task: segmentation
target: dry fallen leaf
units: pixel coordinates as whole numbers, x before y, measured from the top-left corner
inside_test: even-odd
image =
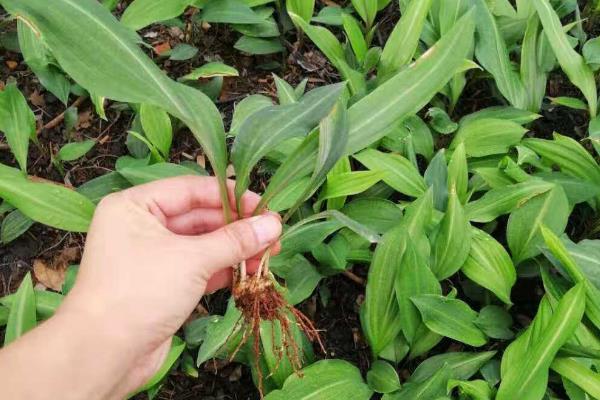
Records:
[[[79,113],[78,117],[78,121],[75,127],[79,130],[80,129],[85,129],[90,127],[91,125],[92,115],[92,111],[88,110],[83,112]]]
[[[160,43],[154,46],[154,50],[157,55],[160,55],[172,49],[169,43],[167,42],[162,42],[164,43]]]
[[[45,107],[46,103],[43,95],[41,95],[37,89],[33,91],[29,97],[29,101],[35,106],[40,108]]]
[[[7,67],[11,70],[13,70],[17,68],[18,64],[18,62],[11,60],[7,60],[6,63]]]
[[[4,81],[0,80],[0,91],[3,91],[5,89],[5,85]]]
[[[34,260],[33,267],[34,274],[37,281],[46,287],[58,291],[60,291],[64,282],[66,271],[70,263],[80,258],[80,253],[79,248],[74,247],[72,248],[67,248],[62,251],[49,263],[41,259]]]

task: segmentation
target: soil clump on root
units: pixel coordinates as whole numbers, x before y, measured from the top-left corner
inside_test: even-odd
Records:
[[[272,335],[279,324],[281,332],[281,343],[279,347],[273,337],[273,351],[278,357],[279,364],[286,355],[296,375],[301,373],[303,356],[301,348],[294,335],[293,329],[294,323],[306,336],[310,342],[318,344],[321,350],[325,355],[325,350],[319,333],[310,319],[290,304],[277,289],[272,278],[259,274],[251,276],[235,285],[232,291],[236,306],[241,312],[244,325],[242,339],[231,357],[233,359],[242,346],[252,338],[252,347],[258,379],[258,386],[261,398],[264,397],[263,382],[264,378],[259,361],[262,352],[260,332],[261,322],[265,321],[273,323]]]

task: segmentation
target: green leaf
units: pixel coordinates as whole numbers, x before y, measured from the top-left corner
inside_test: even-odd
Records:
[[[296,223],[294,226],[287,230],[281,238],[282,241],[291,238],[293,234],[296,235],[300,232],[302,227],[306,227],[311,222],[322,219],[331,218],[333,222],[337,223],[338,228],[345,227],[357,234],[371,243],[377,243],[381,241],[381,237],[369,228],[353,220],[337,210],[329,210],[316,214],[314,214]]]
[[[450,134],[454,132],[458,129],[458,124],[451,120],[447,113],[443,110],[437,107],[433,107],[428,110],[427,115],[431,119],[430,124],[435,131],[442,134]]]
[[[276,86],[279,102],[280,105],[284,105],[293,103],[297,102],[298,98],[293,87],[288,83],[284,80],[279,77],[275,74],[273,74],[274,81]]]
[[[373,25],[378,9],[378,0],[351,0],[353,6],[356,11],[361,17],[366,24],[368,29]]]
[[[470,221],[483,223],[492,221],[501,215],[508,214],[530,199],[546,192],[554,188],[554,184],[540,180],[531,180],[520,183],[506,186],[490,190],[479,199],[466,205],[465,210]]]
[[[147,382],[140,388],[135,392],[138,393],[150,389],[161,382],[167,375],[172,368],[175,363],[179,358],[183,352],[185,348],[185,342],[177,336],[172,336],[171,346],[167,355],[161,366],[151,379]]]
[[[450,146],[451,150],[455,148],[461,143],[464,143],[467,155],[471,157],[481,157],[496,154],[504,154],[508,152],[509,148],[520,143],[523,135],[528,131],[517,123],[508,120],[504,120],[488,118],[478,118],[465,121],[461,121],[460,127],[453,140]]]
[[[277,387],[282,387],[289,376],[294,374],[294,367],[290,360],[290,356],[294,351],[298,351],[299,360],[295,361],[301,365],[314,362],[314,356],[311,347],[302,345],[309,342],[292,316],[289,316],[291,323],[290,327],[292,338],[295,342],[297,346],[303,346],[298,349],[291,348],[292,344],[283,341],[289,339],[283,335],[280,321],[261,321],[260,330],[260,338],[262,346],[262,359],[264,360],[266,369],[270,376],[270,378]]]
[[[174,18],[182,14],[188,6],[194,3],[194,0],[172,0],[168,1],[156,0],[135,0],[127,7],[121,18],[121,23],[134,30],[139,30],[153,23],[168,20]]]
[[[575,359],[571,358],[556,358],[551,364],[550,368],[582,389],[591,396],[595,398],[600,398],[600,374],[591,370]]]
[[[571,97],[566,97],[549,97],[550,101],[554,105],[562,106],[574,109],[583,110],[587,110],[588,108],[585,102],[579,99]]]
[[[278,53],[284,51],[285,49],[278,38],[266,39],[255,37],[248,36],[244,35],[234,44],[234,48],[240,51],[253,55],[265,55],[269,54]]]
[[[95,205],[85,197],[74,191],[59,185],[46,183],[37,183],[31,182],[23,177],[19,178],[4,174],[0,168],[0,197],[16,207],[25,215],[33,220],[58,229],[76,232],[86,232],[91,221]]]
[[[357,61],[361,64],[364,62],[366,54],[367,54],[368,46],[360,26],[358,22],[354,17],[349,14],[342,14],[342,18],[344,30],[347,36]]]
[[[236,136],[237,132],[245,120],[258,111],[273,105],[272,99],[262,95],[252,95],[245,98],[235,105],[233,117],[229,134]]]
[[[344,85],[338,84],[315,89],[303,97],[299,102],[282,106],[273,106],[265,108],[249,116],[239,128],[232,150],[231,157],[236,173],[236,197],[238,201],[249,186],[249,179],[251,170],[261,158],[287,139],[306,135],[319,121],[327,115],[338,100]]]
[[[173,177],[189,175],[200,175],[196,171],[178,164],[166,163],[158,163],[153,165],[138,167],[130,167],[119,170],[119,172],[127,181],[133,185],[139,185],[162,179]]]
[[[589,133],[589,139],[591,142],[598,155],[600,155],[600,118],[596,117],[590,121],[588,133]]]
[[[378,393],[391,393],[401,388],[400,381],[397,373],[393,366],[384,361],[378,360],[371,365],[371,369],[367,373],[366,379],[369,386],[372,390]]]
[[[417,330],[422,323],[419,311],[411,301],[411,297],[424,294],[431,294],[442,295],[442,290],[440,284],[431,270],[427,259],[422,255],[418,251],[410,238],[406,238],[406,248],[396,274],[395,291],[399,309],[399,321],[402,327],[402,331],[408,343],[411,344],[415,341]]]
[[[353,400],[367,400],[371,398],[372,392],[364,382],[359,370],[351,364],[345,361],[339,360],[321,360],[301,370],[302,378],[296,374],[292,374],[285,382],[282,389],[273,391],[266,396],[264,400],[305,400],[321,398],[325,399],[334,398]]]
[[[542,117],[540,115],[529,111],[507,106],[495,106],[493,107],[489,107],[467,115],[461,119],[461,123],[465,123],[478,119],[490,119],[509,120],[520,125],[526,125]]]
[[[520,75],[526,92],[528,96],[527,109],[533,112],[538,112],[541,108],[546,89],[548,76],[547,71],[543,69],[538,60],[540,42],[543,36],[540,39],[540,22],[538,16],[533,12],[528,19],[522,45],[521,54]]]
[[[104,197],[109,194],[129,188],[131,185],[117,172],[109,172],[109,173],[90,180],[85,183],[76,189],[77,192],[83,195],[96,204]]]
[[[163,109],[149,104],[143,103],[140,108],[140,121],[146,137],[160,152],[164,158],[168,159],[173,137],[172,127],[170,117]]]
[[[431,357],[420,363],[409,379],[410,382],[424,382],[431,377],[446,364],[451,370],[451,378],[461,380],[468,380],[480,370],[496,353],[496,351],[478,352],[477,353],[469,352],[449,352]]]
[[[558,166],[563,173],[588,181],[600,186],[600,167],[586,149],[573,139],[554,132],[554,140],[534,139],[524,139],[523,144],[534,151],[550,164]],[[595,200],[596,206],[600,206],[600,195]]]
[[[600,187],[592,182],[586,181],[579,178],[573,177],[563,173],[555,171],[545,172],[536,173],[534,176],[542,179],[546,181],[554,183],[562,187],[568,198],[570,206],[572,207],[577,204],[589,201],[594,201],[592,200],[600,195]]]
[[[289,302],[294,305],[306,300],[312,294],[323,277],[311,263],[303,255],[297,254],[290,259],[278,257],[272,258],[270,268],[276,275],[284,279],[286,284],[287,293],[286,297]]]
[[[598,107],[597,90],[593,73],[581,55],[572,49],[559,17],[548,0],[532,0],[541,21],[545,33],[556,57],[563,70],[567,75],[572,83],[580,89],[584,95],[588,103],[588,108],[592,119],[596,116]]]
[[[334,232],[342,228],[343,224],[337,220],[328,220],[330,221],[319,222],[312,224],[302,224],[298,223],[284,234],[281,239],[282,247],[282,253],[280,254],[287,256],[310,251],[321,243],[330,235]]]
[[[491,338],[508,340],[513,338],[514,334],[510,329],[513,324],[512,316],[505,310],[499,306],[489,305],[480,310],[479,315],[475,321],[475,323],[487,336]]]
[[[542,225],[540,230],[547,247],[555,258],[559,260],[563,268],[571,280],[584,286],[586,295],[586,306],[585,310],[586,316],[597,328],[600,328],[600,290],[591,283],[583,273],[571,256],[565,246],[555,234],[546,226]]]
[[[419,43],[419,41],[427,16],[432,4],[432,0],[426,0],[422,1],[411,1],[407,9],[403,11],[402,16],[394,28],[384,47],[380,60],[380,66],[378,72],[378,78],[384,80],[391,76],[403,67],[411,62]]]
[[[333,176],[327,180],[319,197],[319,201],[334,198],[353,195],[363,192],[371,187],[381,180],[385,175],[385,171],[356,171]]]
[[[369,270],[366,289],[365,302],[361,310],[361,323],[368,342],[374,354],[378,354],[399,334],[402,327],[399,317],[399,307],[394,295],[396,275],[401,263],[404,248],[398,244],[406,234],[406,228],[400,225],[387,232],[376,248]]]
[[[65,279],[62,285],[61,289],[61,293],[66,296],[71,290],[74,286],[79,269],[79,265],[69,265],[65,273]]]
[[[476,347],[483,346],[487,341],[486,335],[474,324],[478,314],[470,308],[467,304],[460,300],[448,298],[438,295],[419,295],[411,298],[411,300],[419,310],[423,319],[424,324],[432,331],[439,334],[467,344]]]
[[[421,382],[409,382],[405,384],[401,390],[392,394],[388,394],[383,397],[382,400],[404,400],[427,399],[438,399],[447,393],[447,383],[452,375],[452,369],[447,365],[442,365],[434,374],[426,380]]]
[[[5,217],[2,221],[0,232],[0,239],[2,243],[6,245],[19,237],[29,229],[33,225],[34,221],[24,215],[18,210],[14,210]]]
[[[476,400],[491,400],[493,395],[492,389],[486,381],[482,380],[466,381],[462,381],[450,379],[448,383],[448,393],[452,392],[456,387],[461,396],[468,396],[469,399]]]
[[[600,67],[600,39],[597,37],[589,40],[585,43],[582,49],[583,56],[587,64],[595,71]]]
[[[37,324],[36,315],[36,300],[30,273],[28,273],[23,280],[13,298],[10,308],[6,329],[4,341],[4,346],[6,346],[20,337],[28,331],[34,328]]]
[[[468,167],[464,145],[461,143],[456,148],[453,153],[448,165],[448,191],[451,191],[454,187],[461,203],[463,204],[467,201],[468,179]]]
[[[378,171],[383,173],[383,181],[399,192],[414,197],[418,197],[425,193],[427,189],[426,183],[414,165],[408,160],[400,155],[385,153],[372,149],[367,149],[353,156],[360,162],[371,171]]]
[[[286,8],[288,11],[297,15],[305,21],[309,23],[313,15],[314,10],[315,6],[315,0],[286,0]]]
[[[34,73],[44,87],[58,98],[62,103],[66,105],[68,101],[71,85],[64,73],[57,68],[46,46],[33,29],[21,20],[17,20],[17,30],[20,50],[27,65]]]
[[[435,241],[432,250],[432,270],[436,277],[440,280],[446,279],[458,271],[467,259],[469,255],[471,244],[471,226],[463,208],[458,198],[455,188],[451,188],[449,195],[448,206],[445,214],[440,223],[439,229],[435,236]]]
[[[72,142],[65,145],[60,149],[57,155],[57,158],[62,161],[74,161],[82,157],[90,151],[96,144],[96,140],[86,140],[79,142]]]
[[[202,20],[212,23],[226,23],[249,24],[254,24],[261,23],[264,19],[248,6],[244,1],[238,0],[209,0],[207,4],[203,8],[201,16]]]
[[[37,140],[36,135],[36,127],[35,116],[29,107],[25,98],[14,83],[9,83],[0,94],[0,131],[4,132],[7,141],[22,171],[26,174],[27,168],[27,160],[29,144],[29,140]]]
[[[561,234],[567,225],[570,213],[570,206],[566,195],[561,186],[556,186],[549,191],[531,199],[512,212],[509,218],[506,232],[508,244],[516,264],[524,260],[535,257],[541,253],[540,247],[543,243],[543,239],[539,229],[541,225],[545,225],[556,234]]]
[[[539,313],[543,310],[542,306],[537,313],[546,321],[542,321],[536,317],[537,323],[532,324],[528,330],[509,346],[503,358],[502,379],[496,400],[511,400],[515,399],[530,400],[542,398],[546,389],[549,368],[560,347],[569,339],[581,321],[585,307],[585,290],[583,285],[578,285],[569,291],[559,302],[552,316],[544,316]],[[513,351],[509,351],[512,347]]]
[[[353,154],[365,148],[387,134],[386,129],[395,122],[415,113],[428,103],[433,96],[454,76],[454,71],[463,63],[473,39],[473,16],[471,12],[463,17],[458,24],[433,47],[428,51],[427,56],[419,59],[412,67],[400,72],[349,108],[349,120],[350,124],[349,141],[346,153]]]
[[[576,244],[569,241],[563,241],[570,255],[574,261],[580,268],[582,272],[596,287],[600,288],[600,240],[583,240]]]
[[[235,68],[220,62],[209,62],[195,69],[191,72],[183,76],[178,80],[185,81],[194,81],[202,78],[225,77],[235,77],[239,76],[239,71]]]
[[[123,102],[152,104],[162,108],[186,124],[202,146],[219,180],[225,213],[229,213],[225,181],[226,177],[227,160],[224,131],[220,113],[210,99],[199,91],[173,81],[138,47],[139,37],[128,28],[120,24],[102,4],[93,0],[57,0],[50,11],[44,0],[33,0],[26,3],[15,0],[3,0],[3,5],[11,14],[20,16],[39,32],[64,71],[85,89],[98,96]]]
[[[62,303],[64,296],[61,294],[45,290],[41,291],[37,290],[35,292],[35,305],[38,319],[46,319],[51,317]],[[0,304],[10,308],[15,300],[16,298],[16,293],[0,298]]]
[[[499,90],[513,107],[525,109],[527,104],[527,94],[518,74],[512,67],[507,46],[494,17],[491,12],[485,0],[475,0],[477,12],[477,27],[478,39],[475,50],[477,59],[482,66],[493,75],[496,84]]]
[[[445,210],[447,205],[448,195],[449,191],[448,184],[448,170],[445,153],[445,149],[440,149],[431,160],[424,174],[425,180],[433,192],[435,208],[438,210]]]
[[[379,233],[384,233],[398,224],[398,222],[402,217],[402,210],[393,202],[385,199],[373,197],[373,198],[356,199],[346,204],[341,211],[350,218],[358,222]]]
[[[226,312],[222,319],[213,319],[206,329],[206,337],[199,350],[197,358],[196,365],[199,366],[203,363],[216,355],[226,343],[228,339],[232,337],[235,333],[239,331],[241,327],[240,320],[242,317],[241,312],[236,308],[234,300],[230,298]]]
[[[195,47],[184,43],[180,43],[170,50],[166,52],[161,54],[161,56],[168,56],[169,60],[178,61],[183,61],[188,60],[194,57],[198,53],[198,49]]]
[[[348,124],[346,108],[342,104],[338,103],[327,117],[321,121],[319,129],[319,146],[315,168],[306,188],[297,201],[287,214],[289,217],[299,207],[301,203],[313,194],[323,182],[326,178],[328,174],[343,155],[348,139]]]
[[[494,293],[502,301],[507,304],[512,304],[510,298],[511,290],[516,281],[516,271],[509,255],[501,244],[497,242],[494,238],[483,231],[473,227],[471,230],[471,246],[469,256],[461,269],[464,274],[471,280]]]

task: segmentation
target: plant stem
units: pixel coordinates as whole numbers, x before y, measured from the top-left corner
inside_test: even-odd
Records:
[[[269,269],[269,264],[271,248],[269,247],[265,252],[262,257],[257,271],[257,274],[259,277],[264,276],[268,273]]]

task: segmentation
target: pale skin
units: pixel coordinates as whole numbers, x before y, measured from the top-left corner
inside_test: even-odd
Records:
[[[231,267],[247,259],[249,271],[255,270],[262,253],[271,246],[277,249],[282,226],[279,217],[272,213],[250,217],[260,199],[255,193],[247,192],[242,199],[242,218],[225,226],[217,181],[208,177],[180,177],[140,186],[106,197],[97,207],[87,239],[79,273],[74,287],[53,317],[0,351],[0,398],[16,400],[58,399],[67,400],[122,399],[149,380],[160,367],[170,347],[171,338],[187,320],[203,295],[231,285]],[[232,195],[234,182],[227,182]]]

